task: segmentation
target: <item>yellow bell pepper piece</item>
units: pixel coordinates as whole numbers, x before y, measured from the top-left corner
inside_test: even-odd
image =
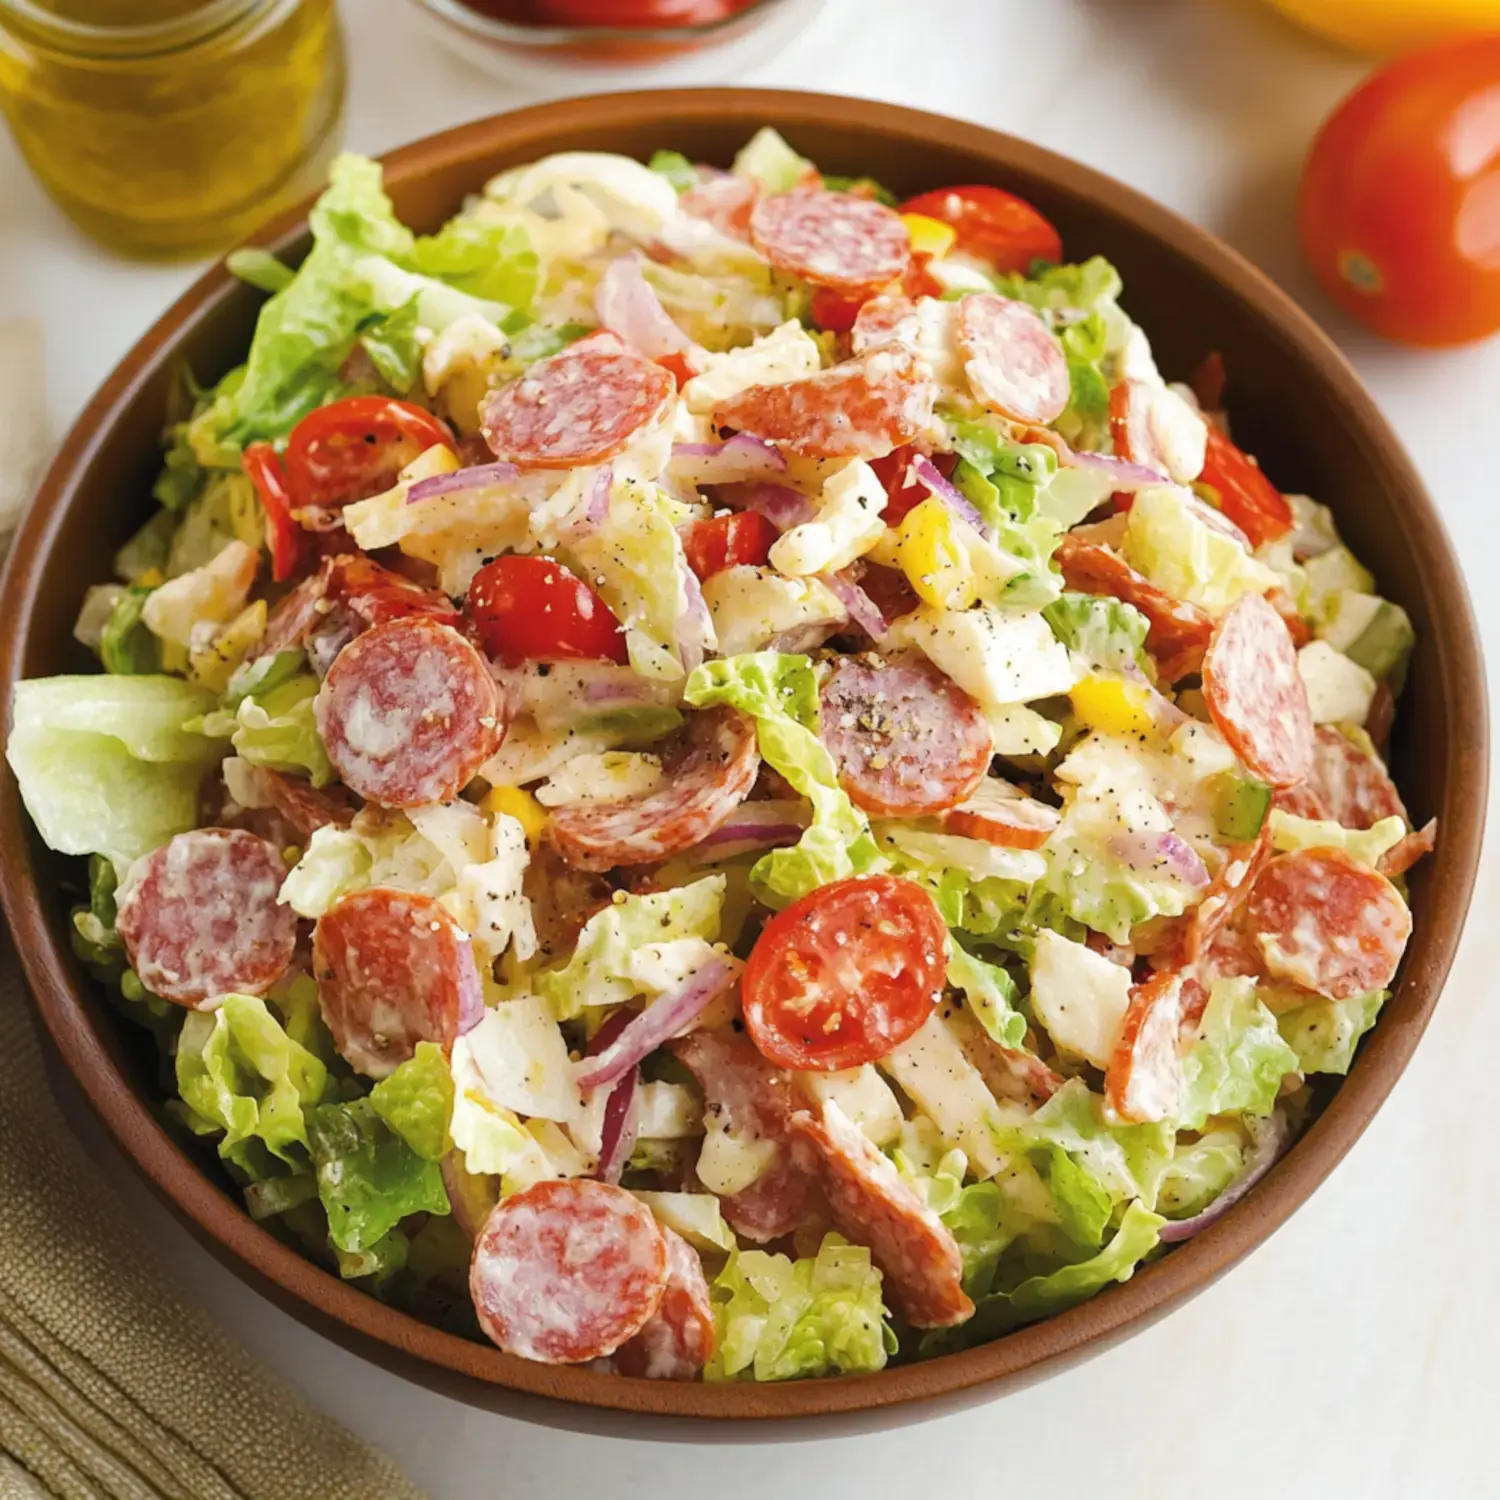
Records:
[[[961,610],[971,607],[977,600],[975,577],[967,552],[955,530],[951,513],[939,499],[931,497],[913,508],[902,521],[898,530],[900,566],[917,594],[925,602],[938,609]]]
[[[514,818],[521,824],[529,845],[535,845],[545,829],[546,812],[531,794],[520,788],[508,785],[498,785],[491,788],[480,801],[480,809],[489,817],[504,814]]]
[[[1136,737],[1155,734],[1158,728],[1148,691],[1139,685],[1116,677],[1091,676],[1081,680],[1069,691],[1075,715],[1088,728],[1101,733],[1125,737]]]
[[[439,475],[457,471],[461,466],[459,459],[452,449],[443,444],[435,444],[422,452],[400,471],[400,483],[408,484]]]
[[[956,238],[955,230],[946,223],[921,214],[911,213],[900,216],[910,235],[912,252],[938,260],[946,255],[952,247]]]
[[[192,676],[205,686],[218,693],[225,692],[232,674],[264,636],[268,612],[265,600],[256,600],[222,628],[208,645],[190,650],[189,663]]]

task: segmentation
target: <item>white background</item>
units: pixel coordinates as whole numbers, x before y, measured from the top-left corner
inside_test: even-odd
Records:
[[[1500,1332],[1494,1059],[1500,1055],[1500,937],[1492,860],[1458,966],[1421,1052],[1375,1124],[1328,1184],[1264,1249],[1183,1311],[1098,1360],[1031,1390],[957,1416],[873,1435],[766,1445],[670,1445],[564,1434],[468,1409],[376,1370],[298,1326],[209,1260],[132,1182],[128,1189],[176,1275],[254,1350],[326,1408],[388,1449],[435,1498],[701,1495],[723,1500],[809,1492],[825,1500],[919,1494],[1108,1495],[1115,1500],[1330,1500],[1500,1494],[1495,1351]],[[1299,263],[1292,224],[1298,167],[1317,123],[1369,65],[1297,31],[1251,0],[831,0],[796,49],[735,80],[837,91],[954,113],[1031,138],[1125,180],[1228,238],[1310,308],[1348,351],[1415,455],[1470,571],[1487,640],[1500,660],[1500,592],[1479,568],[1495,552],[1495,462],[1500,343],[1457,354],[1417,354],[1383,346],[1335,313]],[[45,322],[45,403],[55,434],[197,268],[125,266],[84,242],[32,185],[8,142],[0,139],[0,316],[37,315]],[[435,47],[402,0],[345,0],[352,74],[348,143],[372,153],[523,100]]]

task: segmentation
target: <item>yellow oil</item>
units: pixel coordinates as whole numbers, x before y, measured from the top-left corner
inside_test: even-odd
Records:
[[[31,167],[65,212],[95,238],[129,255],[190,256],[233,243],[290,199],[314,186],[336,144],[344,91],[343,49],[334,0],[0,0],[0,103]]]

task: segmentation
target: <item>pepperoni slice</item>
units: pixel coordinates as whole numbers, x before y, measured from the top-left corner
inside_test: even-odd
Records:
[[[1140,381],[1126,379],[1119,382],[1110,392],[1109,417],[1115,454],[1126,461],[1148,468],[1167,478],[1170,471],[1152,430],[1151,417],[1154,393],[1151,387]]]
[[[349,643],[337,656],[314,702],[316,722],[330,760],[344,782],[361,797],[388,807],[411,807],[452,800],[500,745],[507,725],[505,705],[481,656],[457,631],[426,618],[408,618],[378,626]]]
[[[324,557],[317,573],[303,580],[282,599],[271,613],[260,649],[265,654],[301,645],[325,628],[344,627],[348,636],[394,619],[421,616],[448,621],[457,620],[460,611],[444,593],[419,586],[362,554],[352,553]]]
[[[1184,961],[1194,965],[1212,945],[1220,932],[1234,922],[1272,855],[1270,819],[1266,819],[1254,842],[1228,849],[1222,867],[1211,883],[1209,889],[1188,920],[1183,952]]]
[[[989,293],[965,296],[958,305],[956,338],[965,358],[965,369],[974,397],[991,410],[1013,421],[1043,426],[1057,419],[1067,407],[1071,389],[1069,371],[1063,347],[1036,310],[1029,305]]]
[[[1166,968],[1132,989],[1119,1038],[1106,1070],[1105,1089],[1109,1103],[1121,1118],[1136,1123],[1159,1122],[1173,1117],[1179,1109],[1184,1083],[1180,1054],[1180,1036],[1186,1011],[1198,1007],[1203,999],[1201,983],[1189,972],[1179,968]]]
[[[1277,793],[1277,805],[1293,815],[1336,822],[1349,829],[1367,830],[1385,817],[1398,816],[1409,823],[1407,811],[1398,791],[1381,761],[1334,727],[1326,725],[1316,727],[1311,769],[1302,781]]]
[[[875,288],[902,277],[911,259],[910,235],[897,212],[874,200],[809,186],[759,200],[750,216],[751,240],[777,269],[796,275],[813,284],[849,294]]]
[[[694,846],[724,823],[753,788],[760,763],[754,722],[732,709],[713,709],[693,714],[686,743],[666,760],[667,785],[656,791],[612,801],[586,801],[552,809],[547,835],[566,862],[582,870],[601,872],[616,867],[656,862]]]
[[[1381,873],[1392,879],[1405,873],[1420,860],[1435,850],[1439,823],[1433,818],[1423,828],[1408,834],[1380,858],[1378,866]]]
[[[1287,854],[1271,861],[1256,883],[1247,907],[1248,926],[1256,936],[1271,975],[1337,1001],[1389,986],[1412,930],[1411,913],[1390,881],[1337,849],[1312,849]]]
[[[1158,588],[1116,554],[1105,547],[1070,534],[1063,537],[1055,555],[1068,588],[1081,592],[1109,595],[1135,606],[1151,622],[1147,642],[1164,681],[1172,682],[1199,669],[1213,631],[1213,620],[1194,604],[1176,599]]]
[[[611,335],[594,335],[532,365],[523,376],[489,394],[480,415],[483,434],[497,458],[530,468],[563,469],[605,462],[621,453],[637,433],[665,419],[676,395],[676,382],[669,371],[625,347]]]
[[[861,306],[851,330],[851,346],[855,354],[859,355],[891,342],[906,342],[917,333],[915,303],[900,293],[881,295],[867,300]]]
[[[1215,724],[1246,768],[1275,787],[1289,787],[1304,779],[1313,769],[1315,740],[1313,719],[1292,640],[1279,613],[1259,595],[1246,595],[1233,606],[1216,627],[1202,665],[1204,695]]]
[[[941,821],[945,832],[1017,849],[1032,850],[1042,847],[1061,822],[1061,815],[1055,808],[1026,796],[1001,778],[986,776],[972,795],[965,801],[944,814]]]
[[[965,1322],[976,1310],[962,1288],[963,1260],[956,1238],[892,1164],[830,1100],[824,1106],[820,1120],[805,1114],[794,1117],[793,1128],[819,1152],[824,1185],[836,1225],[852,1241],[866,1245],[884,1277],[886,1291],[896,1310],[915,1328],[949,1327]]]
[[[672,1043],[672,1051],[694,1076],[705,1095],[708,1111],[736,1136],[776,1141],[782,1148],[775,1160],[751,1186],[720,1200],[724,1218],[737,1234],[758,1244],[779,1239],[826,1216],[826,1207],[811,1156],[804,1144],[791,1136],[790,1123],[794,1110],[790,1075],[772,1066],[746,1037],[734,1033],[699,1031]]]
[[[314,931],[313,966],[322,1013],[340,1053],[358,1073],[381,1079],[413,1055],[418,1041],[434,1041],[447,1048],[482,1015],[482,988],[468,935],[437,900],[424,894],[372,886],[343,897],[319,920]]]
[[[306,781],[288,776],[269,768],[260,768],[262,785],[271,804],[305,844],[319,828],[326,826],[347,826],[353,818],[354,810],[337,787],[325,791],[314,788]]]
[[[903,655],[886,661],[874,656],[840,658],[822,685],[820,697],[820,735],[839,769],[842,785],[859,808],[880,817],[919,817],[957,806],[975,791],[986,774],[994,749],[990,728],[977,702],[923,657]]]
[[[668,1284],[668,1244],[649,1210],[624,1189],[589,1179],[543,1181],[502,1201],[490,1216],[475,1243],[470,1270],[470,1292],[481,1329],[504,1352],[548,1364],[577,1364],[608,1356],[642,1332],[659,1308]]]
[[[929,366],[915,352],[898,345],[889,345],[807,378],[779,385],[751,387],[716,408],[713,420],[720,429],[744,431],[808,459],[878,459],[917,436],[932,420],[936,389]]]
[[[276,903],[287,869],[277,848],[262,838],[240,829],[208,828],[182,833],[132,865],[117,897],[117,928],[131,966],[149,992],[190,1009],[226,993],[263,994],[289,967],[296,941],[296,918],[289,908]]]
[[[670,1228],[660,1227],[667,1246],[667,1283],[659,1306],[640,1333],[621,1346],[614,1360],[617,1371],[630,1377],[663,1380],[695,1380],[714,1353],[716,1333],[709,1289],[698,1253]]]

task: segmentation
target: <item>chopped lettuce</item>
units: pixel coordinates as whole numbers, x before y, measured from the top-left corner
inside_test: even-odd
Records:
[[[1049,869],[1038,890],[1054,895],[1063,914],[1119,943],[1127,943],[1132,927],[1157,916],[1180,916],[1197,898],[1198,893],[1164,871],[1146,873],[1126,865],[1093,838],[1065,831],[1050,840],[1045,850]]]
[[[1171,1219],[1187,1219],[1203,1211],[1239,1176],[1245,1165],[1245,1142],[1241,1133],[1231,1127],[1207,1131],[1196,1140],[1179,1146],[1161,1181],[1156,1208]]]
[[[1026,1029],[1026,1020],[1015,1008],[1017,993],[1016,983],[1006,969],[978,958],[960,946],[950,936],[947,969],[947,983],[963,992],[969,1008],[989,1036],[1000,1045],[1016,1050],[1023,1045]]]
[[[153,591],[151,587],[127,586],[119,595],[102,629],[99,641],[99,653],[105,672],[115,675],[146,675],[161,672],[161,643],[145,626],[142,618],[147,600]]]
[[[1407,833],[1406,822],[1395,815],[1379,820],[1366,831],[1346,829],[1334,821],[1307,819],[1274,807],[1269,814],[1273,847],[1280,853],[1319,848],[1339,849],[1372,868],[1376,868],[1381,857],[1398,843]]]
[[[871,1262],[869,1251],[831,1232],[825,1236],[816,1256],[793,1261],[785,1256],[756,1250],[735,1252],[710,1288],[717,1330],[716,1350],[703,1375],[709,1381],[745,1380],[770,1381],[828,1375],[872,1372],[883,1368],[896,1343],[884,1321],[880,1273]]]
[[[1124,558],[1155,585],[1174,597],[1196,604],[1213,616],[1221,615],[1247,593],[1263,594],[1280,584],[1276,573],[1250,555],[1238,541],[1207,524],[1194,509],[1192,493],[1173,486],[1164,485],[1139,491],[1131,508],[1122,547]]]
[[[316,726],[313,709],[320,682],[311,672],[300,672],[291,678],[243,696],[236,694],[233,710],[224,707],[191,723],[208,735],[229,738],[237,754],[250,763],[289,773],[307,772],[314,787],[326,786],[335,776]]]
[[[371,313],[360,324],[359,343],[382,379],[395,391],[404,394],[412,390],[421,378],[423,349],[419,298],[414,297],[391,313]]]
[[[433,1042],[418,1042],[414,1056],[398,1066],[388,1077],[376,1083],[368,1097],[372,1109],[422,1160],[439,1161],[451,1146],[448,1133],[454,1098],[453,1080],[442,1048]]]
[[[1099,668],[1117,673],[1135,671],[1149,673],[1150,667],[1145,645],[1150,621],[1132,605],[1113,598],[1066,592],[1042,611],[1058,640]]]
[[[183,727],[206,710],[214,700],[209,692],[172,677],[93,675],[34,679],[16,685],[6,754],[30,816],[47,846],[68,854],[103,854],[126,863],[198,824],[197,796],[204,772],[223,752],[213,739]]]
[[[1343,1076],[1349,1071],[1359,1042],[1375,1023],[1389,991],[1377,990],[1343,1001],[1318,999],[1280,1014],[1276,1020],[1280,1034],[1295,1055],[1297,1069],[1305,1074],[1322,1073]]]
[[[354,1255],[369,1250],[411,1213],[447,1214],[451,1209],[436,1162],[419,1157],[401,1136],[390,1129],[369,1098],[345,1103],[323,1104],[307,1112],[307,1133],[321,1201],[328,1218],[330,1236],[337,1249]]]
[[[410,253],[410,264],[417,273],[440,280],[463,293],[486,302],[505,304],[510,309],[526,309],[531,305],[540,281],[540,263],[524,229],[517,225],[460,215],[447,223],[437,234],[417,238]]]
[[[1298,1055],[1279,1034],[1276,1018],[1259,1000],[1254,979],[1242,978],[1215,981],[1194,1042],[1187,1049],[1182,1060],[1185,1088],[1178,1123],[1185,1129],[1200,1130],[1210,1115],[1241,1113],[1265,1117],[1273,1110],[1284,1076],[1299,1072]]]
[[[699,171],[688,158],[678,151],[662,149],[654,152],[648,163],[650,170],[665,178],[680,195],[689,191],[700,183]]]
[[[785,193],[812,177],[816,178],[816,170],[811,162],[797,154],[774,128],[764,125],[737,154],[733,163],[733,174],[754,181],[769,194]]]
[[[267,250],[259,247],[243,247],[230,253],[225,260],[225,268],[240,280],[272,296],[285,289],[295,277],[295,272]]]
[[[444,853],[404,818],[389,818],[372,827],[346,828],[327,825],[315,831],[300,859],[283,884],[279,899],[300,916],[316,920],[343,896],[370,885],[384,885],[441,897],[457,885],[457,875]]]
[[[223,1132],[219,1154],[242,1165],[255,1159],[252,1143],[257,1142],[274,1156],[295,1167],[306,1163],[309,1143],[306,1111],[325,1097],[330,1075],[320,1059],[291,1039],[260,997],[227,995],[214,1011],[188,1011],[177,1040],[176,1071],[178,1090],[196,1122],[194,1129]]]
[[[704,663],[689,678],[684,691],[685,701],[698,708],[726,703],[756,719],[759,748],[766,762],[813,804],[813,822],[794,847],[771,851],[755,864],[751,877],[759,896],[778,909],[823,884],[871,869],[879,857],[866,820],[839,785],[836,766],[817,734],[818,688],[811,662],[806,656],[760,652]]]

